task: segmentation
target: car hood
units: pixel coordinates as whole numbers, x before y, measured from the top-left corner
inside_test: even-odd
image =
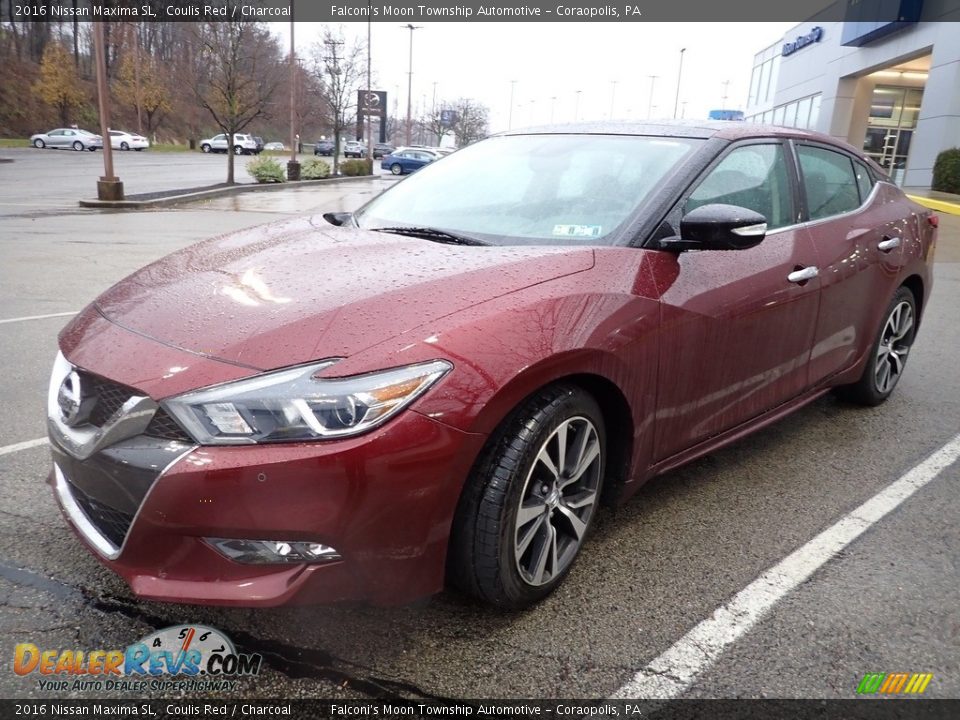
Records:
[[[328,357],[347,357],[373,345],[437,319],[483,302],[536,284],[591,268],[595,259],[590,248],[454,246],[420,239],[332,226],[318,217],[297,219],[254,228],[201,243],[175,253],[131,275],[98,298],[95,305],[101,314],[116,324],[170,346],[252,368],[266,370]]]

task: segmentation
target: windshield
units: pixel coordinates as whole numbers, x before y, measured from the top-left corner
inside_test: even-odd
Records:
[[[369,229],[405,226],[441,229],[465,234],[493,244],[531,244],[554,245],[612,244],[617,230],[694,148],[703,141],[689,138],[573,134],[569,135],[536,135],[495,137],[470,146],[430,164],[368,203],[355,214],[359,227]]]

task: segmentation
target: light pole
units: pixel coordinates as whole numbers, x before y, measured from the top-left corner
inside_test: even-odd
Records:
[[[422,26],[414,26],[411,22],[406,25],[402,26],[410,31],[409,48],[408,92],[407,116],[406,121],[406,144],[410,145],[412,141],[412,78],[413,72],[412,68],[413,54],[413,34],[416,29],[422,29]]]
[[[575,93],[574,123],[578,121],[578,116],[580,97],[582,90],[576,90]]]
[[[511,80],[510,102],[508,116],[508,130],[512,128],[512,116],[514,104],[514,95],[515,85],[517,84],[517,80]]]
[[[94,39],[99,111],[104,160],[104,174],[97,183],[98,199],[103,200],[124,200],[123,184],[114,174],[112,151],[112,146],[109,133],[110,122],[109,113],[109,98],[106,75],[103,27],[103,23],[94,23]]]
[[[648,120],[652,118],[653,101],[654,93],[655,81],[660,77],[656,75],[651,75],[647,77],[649,77],[651,81],[650,88],[650,93],[648,107],[647,118]]]
[[[367,66],[366,70],[367,80],[366,87],[367,91],[364,98],[366,117],[367,160],[370,164],[372,170],[374,144],[372,134],[372,118],[370,110],[371,87],[372,81],[371,59],[372,47],[372,0],[368,0],[367,55]],[[382,124],[384,118],[385,108],[380,108]]]
[[[618,82],[617,80],[611,80],[611,96],[609,117],[612,121],[614,114],[615,100],[615,96],[616,86]]]
[[[290,75],[290,132],[291,154],[287,169],[288,180],[300,180],[300,169],[297,160],[297,155],[298,145],[296,133],[295,114],[295,94],[296,74],[294,20],[291,18],[290,27],[290,48],[289,53]]]
[[[677,115],[682,75],[683,61],[685,50],[685,48],[681,48],[680,53],[676,90],[674,110],[673,111],[673,118],[676,119]]]

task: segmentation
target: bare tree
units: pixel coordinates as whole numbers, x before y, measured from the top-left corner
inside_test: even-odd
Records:
[[[242,20],[223,20],[205,21],[196,28],[197,51],[193,64],[192,90],[197,101],[209,114],[228,138],[227,167],[227,184],[234,184],[234,152],[229,151],[233,144],[234,135],[242,131],[254,120],[267,114],[272,96],[279,83],[279,76],[282,66],[282,57],[278,43],[262,23]]]
[[[358,41],[348,45],[340,34],[326,26],[321,42],[315,44],[312,49],[314,73],[321,85],[323,98],[328,112],[327,125],[331,128],[335,144],[333,173],[337,174],[339,167],[339,153],[341,138],[345,130],[355,122],[357,108],[356,103],[357,93],[365,72],[365,46]]]
[[[454,110],[457,115],[452,129],[457,139],[458,146],[463,147],[484,137],[488,134],[489,111],[487,107],[469,98],[460,98],[449,105],[449,109]]]

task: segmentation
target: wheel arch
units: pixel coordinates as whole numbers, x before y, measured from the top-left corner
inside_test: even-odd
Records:
[[[917,308],[916,317],[917,329],[921,322],[924,305],[925,295],[925,288],[923,280],[921,276],[917,274],[913,274],[904,279],[901,285],[912,292]]]

